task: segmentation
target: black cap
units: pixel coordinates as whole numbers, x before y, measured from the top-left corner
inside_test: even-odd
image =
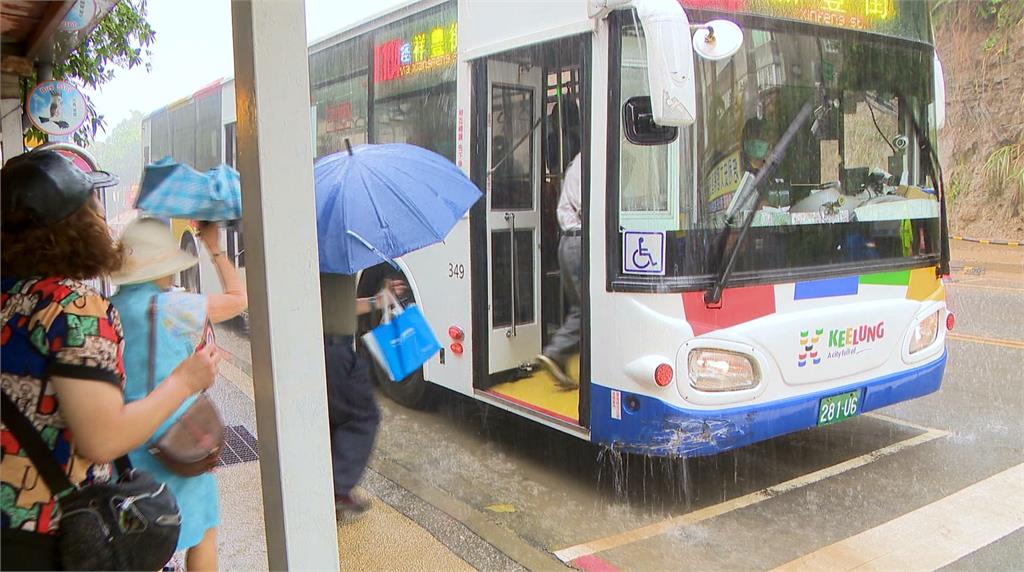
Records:
[[[77,211],[88,199],[93,189],[117,185],[117,176],[102,171],[84,172],[69,159],[54,151],[32,151],[12,158],[3,166],[0,178],[0,195],[2,199],[2,214],[5,224],[13,218],[28,224],[49,225],[65,219]]]

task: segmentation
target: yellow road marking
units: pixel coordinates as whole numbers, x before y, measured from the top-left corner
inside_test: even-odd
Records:
[[[960,281],[952,283],[946,285],[947,288],[954,288],[961,286],[967,288],[973,288],[991,290],[1015,292],[1024,293],[1024,288],[1018,288],[1002,286],[994,286],[982,284],[977,284],[972,281],[969,282],[965,281]]]
[[[944,283],[947,287],[951,286],[968,284],[978,282],[985,279],[985,277],[966,275],[970,278],[963,278],[959,275],[955,276],[953,280],[945,282]]]
[[[1024,527],[1024,504],[1012,500],[1024,497],[1024,464],[1020,464],[935,502],[876,527],[803,556],[777,568],[772,572],[795,572],[821,570],[837,572],[855,570],[934,570],[947,565]]]
[[[1024,349],[1024,341],[983,337],[966,334],[950,333],[946,334],[947,339],[991,345],[1006,347],[1014,349]]]
[[[681,515],[599,539],[561,549],[554,552],[555,556],[567,563],[581,557],[609,550],[673,531],[682,526],[695,524],[769,499],[860,467],[908,448],[923,444],[948,435],[947,431],[932,429],[924,433],[834,465],[795,478],[737,498]]]

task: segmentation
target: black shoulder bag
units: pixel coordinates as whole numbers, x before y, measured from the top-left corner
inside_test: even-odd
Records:
[[[70,570],[159,570],[170,560],[176,548],[180,530],[181,516],[173,494],[164,484],[156,482],[148,472],[131,469],[126,455],[115,461],[119,476],[117,481],[90,484],[79,489],[72,484],[35,428],[7,394],[2,394],[2,417],[4,423],[25,450],[39,474],[57,499],[60,516],[58,543],[61,562],[64,568]]]

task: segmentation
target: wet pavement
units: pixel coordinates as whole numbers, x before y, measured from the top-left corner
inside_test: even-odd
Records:
[[[365,486],[377,499],[376,514],[357,524],[339,528],[339,547],[344,569],[559,569],[569,565],[586,570],[727,570],[808,569],[807,562],[829,562],[829,568],[991,570],[1019,570],[1024,557],[1024,506],[1020,467],[1024,460],[1024,372],[1024,248],[954,244],[954,271],[946,290],[958,323],[948,343],[949,360],[942,389],[937,393],[828,427],[796,433],[714,457],[684,460],[656,459],[617,454],[450,392],[434,412],[413,411],[380,397],[384,420]],[[251,500],[258,497],[258,479],[233,477],[244,470],[258,477],[255,462],[221,469],[224,513],[220,550],[224,569],[265,569],[261,508]],[[224,369],[214,392],[229,424],[242,424],[255,434],[245,338],[225,330],[217,341],[236,356]],[[887,540],[896,544],[886,552],[879,547]]]

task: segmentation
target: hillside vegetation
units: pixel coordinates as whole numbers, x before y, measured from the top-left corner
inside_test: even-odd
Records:
[[[945,0],[936,3],[935,14],[937,47],[946,78],[947,112],[945,128],[940,132],[940,147],[949,204],[951,233],[975,238],[1024,240],[1024,0]]]

